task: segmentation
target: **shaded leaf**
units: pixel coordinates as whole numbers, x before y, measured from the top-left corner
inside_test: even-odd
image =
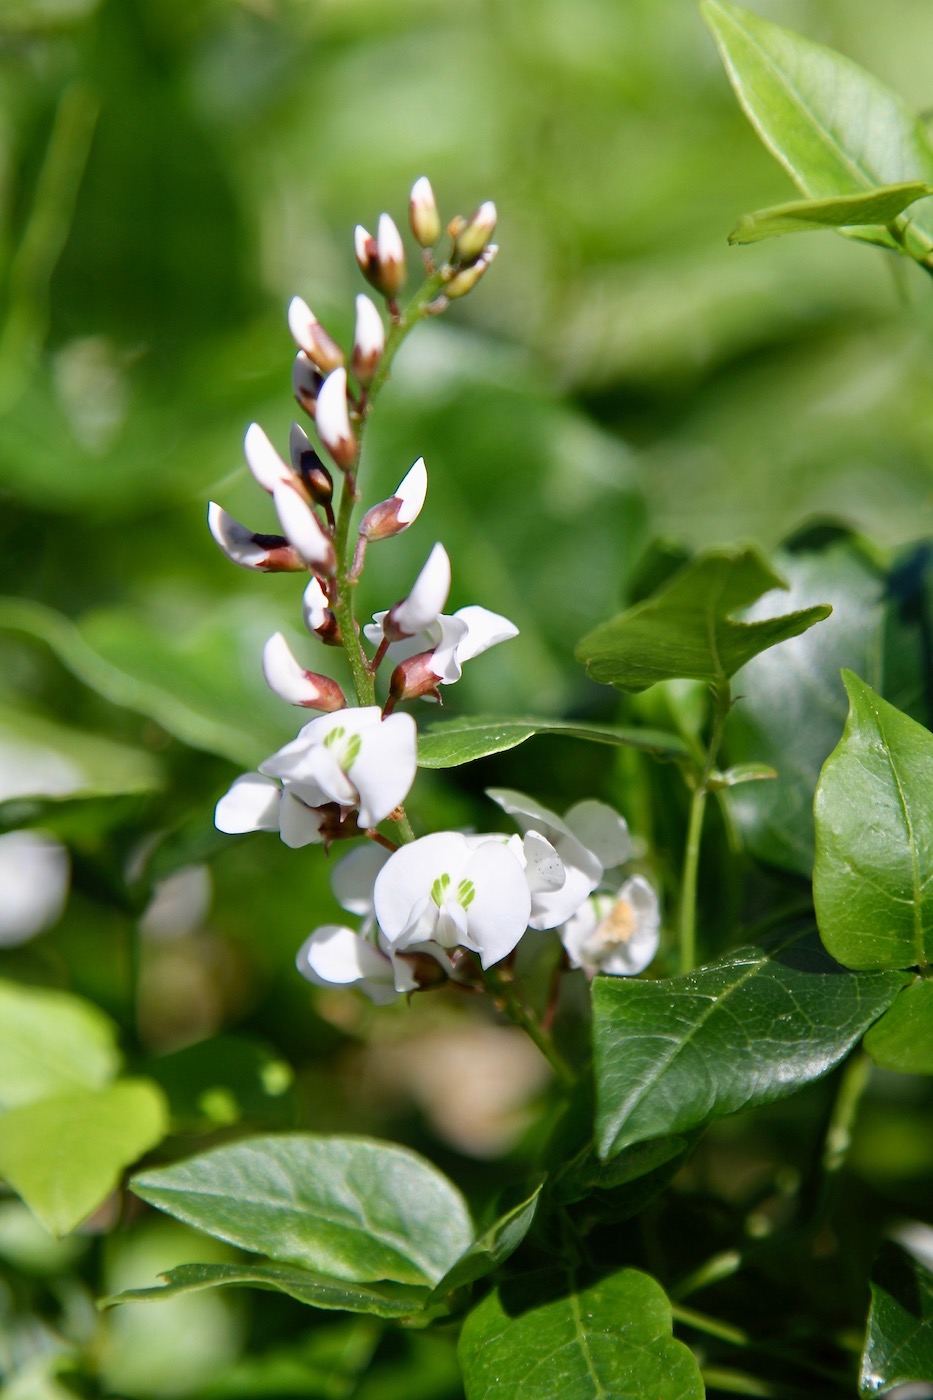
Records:
[[[514,1253],[527,1234],[534,1220],[542,1187],[538,1186],[531,1195],[498,1217],[496,1221],[475,1240],[438,1283],[431,1296],[432,1301],[442,1300],[450,1293],[490,1273]]]
[[[886,1394],[896,1387],[914,1382],[933,1382],[933,1272],[899,1247],[888,1243],[882,1247],[872,1272],[871,1293],[872,1299],[860,1371],[859,1392],[862,1399]]]
[[[844,228],[848,226],[872,225],[881,226],[887,225],[912,203],[933,194],[933,188],[922,182],[914,181],[877,189],[865,194],[789,202],[743,216],[729,235],[729,244],[746,244],[789,233]]]
[[[697,1360],[686,1346],[672,1337],[671,1307],[662,1289],[650,1276],[628,1268],[586,1285],[573,1271],[555,1271],[516,1278],[488,1295],[467,1318],[458,1344],[467,1400],[486,1400],[507,1395],[522,1400],[553,1400],[557,1395],[580,1400],[697,1400],[705,1394]]]
[[[882,1067],[908,1073],[933,1074],[933,980],[917,979],[899,994],[889,1009],[865,1036],[864,1047],[874,1061]]]
[[[840,54],[771,23],[740,6],[721,0],[704,0],[700,8],[716,42],[740,104],[763,142],[807,197],[819,200],[862,194],[905,182],[933,183],[933,156],[924,126],[895,93],[870,74]],[[933,211],[921,206],[908,221],[927,252],[933,244]],[[895,247],[890,236],[879,231],[874,240]]]
[[[933,811],[929,798],[933,781],[933,734],[886,702],[850,671],[842,673],[851,706],[843,737],[824,765],[815,797],[816,849],[813,891],[819,931],[828,950],[847,966],[867,969],[924,965],[933,960]]]
[[[380,1317],[393,1318],[409,1316],[422,1310],[429,1296],[428,1288],[388,1283],[363,1287],[301,1269],[268,1263],[264,1264],[189,1264],[176,1267],[161,1275],[167,1281],[163,1286],[144,1289],[131,1289],[104,1300],[101,1305],[107,1307],[129,1302],[159,1301],[185,1293],[224,1286],[251,1286],[283,1293],[315,1308],[372,1314]]]
[[[102,796],[150,791],[163,785],[160,766],[152,756],[144,751],[79,730],[12,706],[0,706],[0,802],[24,798],[52,798]]]
[[[12,1108],[80,1088],[101,1088],[110,1082],[119,1070],[121,1058],[117,1045],[115,1024],[97,1006],[76,996],[56,990],[30,987],[8,981],[0,981],[0,1108]]]
[[[289,1091],[293,1078],[292,1068],[270,1048],[257,1040],[241,1036],[221,1035],[145,1062],[141,1070],[161,1086],[167,1097],[174,1125],[185,1130],[203,1130],[248,1119],[280,1118],[294,1109]]]
[[[0,1173],[27,1203],[43,1224],[54,1234],[61,1235],[75,1228],[114,1191],[124,1170],[160,1141],[167,1130],[167,1110],[162,1092],[148,1080],[124,1080],[102,1090],[78,1092],[50,1098],[8,1111],[0,1121]]]
[[[762,651],[799,634],[830,614],[830,607],[818,606],[766,620],[738,621],[733,615],[773,589],[786,587],[755,550],[718,550],[699,555],[681,570],[656,594],[588,634],[578,645],[576,654],[594,680],[615,685],[622,690],[638,691],[663,680],[685,677],[720,683]]]
[[[133,1178],[130,1186],[141,1198],[203,1231],[271,1258],[349,1282],[369,1282],[384,1279],[413,1284],[436,1283],[473,1241],[473,1231],[463,1199],[454,1184],[413,1151],[361,1137],[341,1137],[298,1133],[251,1138]]]
[[[418,737],[418,765],[427,768],[445,768],[457,766],[516,747],[535,735],[551,733],[611,745],[626,745],[650,752],[674,756],[687,754],[686,744],[675,734],[652,729],[626,728],[571,721],[485,717],[481,716],[434,723]]]
[[[890,1004],[907,978],[897,973],[856,974],[843,969],[826,955],[810,931],[794,933],[771,946],[746,947],[688,975],[654,982],[598,976],[593,983],[594,1057],[597,1097],[597,1147],[602,1157],[611,1157],[630,1144],[686,1130],[747,1107],[782,1098],[827,1073]]]

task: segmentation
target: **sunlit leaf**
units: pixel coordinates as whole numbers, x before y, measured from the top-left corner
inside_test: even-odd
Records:
[[[555,1271],[519,1277],[492,1291],[466,1319],[459,1346],[467,1400],[489,1400],[507,1395],[527,1400],[552,1400],[559,1395],[574,1400],[697,1400],[705,1394],[697,1360],[686,1346],[672,1337],[671,1307],[662,1289],[650,1276],[628,1268],[595,1282],[586,1283],[574,1272]]]
[[[720,683],[761,652],[803,632],[829,615],[831,607],[819,606],[764,620],[742,621],[733,616],[767,592],[786,586],[755,550],[716,550],[697,556],[651,597],[591,632],[579,643],[576,654],[594,680],[614,685],[623,690],[638,691],[663,680],[685,677]]]
[[[851,706],[842,739],[825,763],[815,797],[816,855],[814,870],[814,899],[821,936],[828,950],[845,965],[860,968],[889,968],[928,964],[933,958],[933,810],[929,801],[933,783],[933,734],[880,698],[852,672],[842,673]]]
[[[409,1284],[436,1284],[473,1241],[473,1231],[464,1201],[454,1184],[414,1152],[372,1139],[308,1134],[287,1134],[252,1138],[134,1178],[131,1184],[137,1195],[198,1229],[275,1260],[350,1282],[371,1282],[385,1279]]]
[[[674,756],[686,754],[686,745],[677,735],[651,729],[625,728],[571,721],[499,718],[478,716],[431,724],[418,738],[418,765],[428,768],[454,767],[516,747],[535,735],[549,733],[611,745],[626,745],[657,754]]]
[[[656,981],[597,976],[593,984],[594,1056],[597,1096],[597,1146],[601,1156],[610,1158],[631,1143],[681,1132],[747,1107],[782,1098],[825,1074],[844,1057],[868,1027],[886,1010],[907,978],[898,972],[855,974],[832,962],[810,932],[797,932],[770,946],[748,947],[685,976]]]
[[[31,987],[8,981],[0,981],[0,1108],[12,1108],[73,1090],[102,1088],[114,1078],[122,1060],[117,1045],[115,1025],[105,1013],[91,1002],[58,990]]]
[[[872,1273],[871,1292],[872,1299],[859,1380],[859,1395],[867,1400],[913,1382],[933,1382],[933,1272],[905,1251],[890,1243],[883,1246]]]
[[[732,244],[746,244],[789,233],[812,231],[869,225],[884,226],[891,222],[912,203],[933,194],[933,188],[924,183],[915,181],[877,189],[865,194],[789,202],[744,215],[730,234],[728,241]]]

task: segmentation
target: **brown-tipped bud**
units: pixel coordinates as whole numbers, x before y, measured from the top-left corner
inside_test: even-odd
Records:
[[[328,505],[333,499],[333,478],[321,460],[306,434],[299,424],[292,423],[289,440],[291,464],[296,473],[300,476],[314,504]]]
[[[409,218],[412,231],[419,244],[424,248],[433,248],[439,240],[441,232],[441,222],[433,190],[427,177],[420,177],[412,187],[409,204]]]
[[[437,687],[440,678],[433,667],[434,652],[424,652],[408,658],[397,665],[390,678],[389,689],[391,695],[396,702],[417,698],[428,698],[440,703],[441,697]]]
[[[472,263],[486,248],[495,230],[497,219],[496,205],[491,201],[485,201],[474,213],[468,221],[463,222],[454,234],[454,254],[461,263]]]
[[[341,687],[331,678],[306,671],[292,654],[283,635],[277,632],[267,642],[263,652],[262,665],[264,677],[271,690],[280,698],[293,705],[330,712],[345,708],[347,703]]]
[[[346,364],[346,357],[340,346],[319,322],[305,302],[299,297],[293,297],[288,308],[288,324],[295,343],[324,375]]]
[[[358,442],[349,420],[349,410],[347,398],[347,375],[345,369],[337,369],[328,376],[318,395],[316,415],[316,427],[322,442],[335,463],[343,470],[350,470],[355,466],[358,455]]]
[[[427,474],[423,458],[419,458],[400,483],[392,497],[373,506],[364,515],[359,528],[359,534],[368,541],[376,541],[402,533],[415,520],[423,507],[427,488]]]
[[[381,316],[375,305],[367,296],[361,294],[356,297],[356,321],[351,363],[351,370],[359,384],[365,389],[372,381],[385,347],[385,332]]]
[[[292,375],[293,393],[300,406],[312,419],[315,417],[317,397],[324,382],[324,377],[303,351],[299,351],[294,361]]]
[[[356,259],[364,276],[386,299],[394,299],[404,284],[406,273],[405,253],[398,230],[389,215],[382,214],[379,219],[377,238],[373,238],[363,226],[357,226],[354,238]]]
[[[304,592],[302,606],[303,619],[309,632],[316,636],[326,645],[342,646],[342,639],[336,617],[328,606],[328,598],[319,579],[312,576]]]
[[[215,503],[210,502],[208,516],[209,527],[216,542],[227,557],[240,567],[263,572],[304,572],[307,566],[295,548],[281,535],[253,532],[232,517]]]
[[[490,243],[471,265],[456,272],[452,276],[444,285],[444,295],[449,299],[461,297],[471,291],[484,274],[498,253],[498,246]]]

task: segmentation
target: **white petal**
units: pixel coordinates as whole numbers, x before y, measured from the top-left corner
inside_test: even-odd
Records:
[[[265,644],[262,656],[262,668],[264,677],[270,689],[280,698],[293,705],[314,707],[321,697],[321,691],[311,675],[301,666],[292,653],[282,633],[275,633]]]
[[[317,319],[302,298],[294,296],[289,303],[287,315],[289,329],[298,348],[309,354],[314,347],[313,329],[317,324]]]
[[[435,879],[446,873],[455,885],[469,857],[470,849],[466,838],[460,832],[437,832],[403,846],[391,855],[376,880],[374,890],[374,905],[379,926],[390,943],[396,943],[409,931],[414,913],[429,895]]]
[[[253,532],[236,520],[213,501],[209,505],[208,518],[209,528],[214,539],[226,556],[241,567],[258,569],[268,556],[269,548],[256,543]]]
[[[491,840],[473,852],[461,878],[470,880],[474,886],[473,897],[467,908],[470,946],[479,953],[484,969],[501,960],[516,946],[528,926],[531,909],[531,897],[522,866],[508,846]]]
[[[292,481],[276,483],[273,492],[273,501],[283,530],[289,542],[310,566],[326,574],[333,572],[335,561],[333,545],[311,508],[295,488]]]
[[[321,814],[313,807],[307,805],[286,788],[282,795],[280,811],[280,832],[283,843],[290,848],[296,849],[321,840]]]
[[[394,969],[389,958],[351,929],[344,926],[326,925],[315,930],[300,948],[296,961],[299,972],[314,984],[321,986],[341,986],[354,985],[377,1002],[395,1000]]]
[[[413,783],[417,768],[417,727],[411,715],[404,713],[390,715],[377,727],[364,731],[357,760],[350,767],[349,774],[358,792],[360,802],[359,825],[364,828],[374,827],[407,797]]]
[[[367,841],[352,851],[335,865],[331,877],[331,887],[336,898],[342,907],[350,913],[363,917],[371,915],[373,908],[373,891],[376,878],[391,855],[389,851],[371,841]]]
[[[583,949],[591,938],[598,924],[605,915],[609,913],[615,902],[611,896],[595,895],[586,900],[572,916],[559,928],[559,937],[566,951],[572,967],[578,968],[584,965]]]
[[[440,681],[445,684],[455,683],[462,676],[462,668],[460,664],[460,649],[466,638],[467,625],[462,619],[441,614],[429,630],[439,634],[439,639],[433,647],[431,667]]]
[[[280,785],[258,773],[250,773],[236,779],[226,794],[220,799],[215,809],[215,825],[218,830],[230,834],[240,834],[257,830],[274,831],[279,830],[279,809],[281,794]]]
[[[399,523],[405,526],[410,525],[419,515],[424,504],[427,488],[427,474],[424,459],[420,457],[410,469],[397,488],[394,494],[402,503],[398,512]]]
[[[258,484],[271,494],[279,483],[288,481],[294,476],[290,468],[280,456],[259,424],[251,423],[247,430],[244,441],[244,449],[248,466]]]
[[[527,833],[522,844],[526,878],[531,894],[559,889],[566,883],[566,872],[557,851],[550,841],[535,831]]]
[[[51,836],[37,830],[13,830],[0,837],[0,946],[17,946],[56,923],[62,912],[68,892],[70,863],[67,849]]]
[[[587,799],[576,804],[565,813],[564,822],[578,840],[599,859],[605,869],[620,865],[632,857],[632,842],[626,822],[611,806],[593,799]]]
[[[384,633],[383,625],[384,621],[388,614],[388,609],[374,614],[372,623],[364,625],[363,630],[363,634],[370,643],[377,646],[382,641]]]
[[[413,635],[421,631],[434,621],[442,611],[450,589],[451,573],[449,558],[442,544],[436,543],[407,598],[391,609],[391,620],[400,632],[407,635]]]
[[[458,647],[458,659],[461,664],[481,654],[492,646],[518,635],[518,628],[506,618],[475,604],[457,610],[453,616],[467,623],[467,634]]]
[[[399,231],[393,220],[387,213],[382,213],[379,219],[376,238],[379,260],[383,264],[388,262],[403,263],[405,258],[404,248]]]
[[[315,422],[320,438],[328,447],[352,436],[349,418],[347,399],[347,376],[345,368],[338,368],[326,377],[318,395],[316,407]]]
[[[359,263],[364,265],[368,263],[368,245],[371,239],[369,232],[361,225],[356,225],[354,232],[354,244],[356,257]]]
[[[373,357],[377,358],[383,353],[385,342],[385,333],[382,319],[377,308],[370,298],[363,294],[359,294],[356,299],[356,315],[354,339],[354,348],[359,355],[365,358]]]
[[[595,913],[594,926],[581,938],[582,924],[571,934],[579,964],[591,971],[600,971],[613,975],[635,975],[646,968],[655,955],[659,944],[659,907],[656,893],[643,877],[635,876],[622,886],[616,897],[600,896],[592,903]]]

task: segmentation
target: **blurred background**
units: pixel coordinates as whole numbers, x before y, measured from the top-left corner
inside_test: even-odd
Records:
[[[297,292],[346,344],[361,280],[353,257],[352,228],[388,210],[405,231],[408,191],[416,176],[429,175],[445,218],[495,199],[501,255],[479,289],[406,344],[369,433],[361,487],[368,502],[386,496],[419,454],[429,465],[429,503],[413,531],[371,551],[361,599],[364,613],[401,598],[436,538],[454,561],[453,607],[475,601],[514,618],[522,635],[468,668],[446,711],[618,717],[618,698],[587,683],[572,657],[576,640],[626,601],[651,540],[689,548],[752,540],[771,550],[794,528],[829,516],[865,534],[882,554],[928,533],[933,505],[933,303],[921,271],[826,233],[731,250],[725,238],[741,213],[793,197],[792,185],[746,125],[692,0],[148,0],[0,0],[0,830],[40,829],[70,852],[68,903],[58,856],[37,939],[27,917],[1,927],[0,975],[89,996],[121,1024],[130,1056],[170,1088],[176,1119],[193,1136],[233,1125],[362,1129],[414,1142],[485,1198],[501,1180],[501,1153],[522,1167],[535,1147],[528,1109],[544,1083],[535,1052],[484,1016],[432,997],[376,1016],[354,997],[314,993],[293,972],[293,955],[310,928],[337,915],[320,852],[288,852],[274,837],[218,838],[212,808],[233,777],[294,735],[297,717],[265,692],[258,664],[263,640],[281,627],[310,666],[326,667],[300,632],[299,583],[235,570],[214,546],[204,523],[209,498],[258,530],[274,528],[271,508],[243,467],[242,434],[256,418],[283,449],[293,415],[285,306]],[[174,1305],[118,1311],[102,1335],[75,1293],[71,1335],[93,1337],[102,1394],[250,1394],[241,1298],[188,1299],[190,1343],[166,1349]],[[632,766],[599,750],[543,737],[526,751],[445,776],[421,775],[410,806],[417,828],[492,820],[484,785],[528,786],[559,810],[591,792],[624,804]],[[932,103],[933,8],[923,0],[757,0],[755,10],[859,59],[921,110]],[[319,1327],[264,1393],[287,1394],[297,1366],[305,1393],[369,1395],[365,1388],[311,1390],[311,1374],[359,1376],[382,1345],[377,1395],[415,1397],[405,1348],[418,1350],[424,1396],[457,1394],[450,1346],[430,1337],[385,1342],[371,1322]],[[143,1282],[192,1251],[179,1228],[149,1218],[102,1250],[100,1291]],[[0,1256],[48,1281],[88,1242],[52,1247],[10,1201],[0,1205]],[[3,1395],[57,1397],[55,1348],[36,1347],[36,1373],[11,1366]],[[516,1086],[500,1101],[449,1090],[464,1062],[495,1067],[474,1077]],[[257,1303],[266,1342],[293,1335],[299,1305]]]

